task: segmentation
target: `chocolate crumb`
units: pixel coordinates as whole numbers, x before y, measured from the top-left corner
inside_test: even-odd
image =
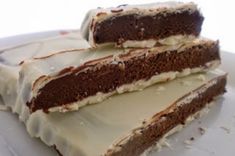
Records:
[[[200,127],[198,128],[201,135],[204,135],[206,130],[205,128]]]
[[[190,140],[193,141],[196,139],[193,137],[191,137]]]

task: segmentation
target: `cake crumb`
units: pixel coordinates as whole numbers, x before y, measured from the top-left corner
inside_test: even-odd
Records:
[[[189,145],[193,144],[192,143],[192,141],[187,139],[188,140],[184,140],[184,144]]]
[[[231,130],[227,127],[223,126],[220,126],[221,130],[222,129],[229,134]]]
[[[167,147],[172,150],[173,149],[171,145],[165,137],[163,140],[162,138],[162,143],[161,143],[163,147]]]
[[[172,149],[171,144],[170,146],[169,142],[165,141],[163,145],[164,146],[168,147],[168,148]]]
[[[184,144],[189,145],[193,144],[191,143],[196,139],[194,137],[190,137],[190,139],[184,140]]]
[[[170,144],[167,140],[167,138],[163,137],[163,138],[159,140],[160,141],[154,143],[154,145],[153,145],[142,153],[141,156],[146,156],[152,153],[159,152],[161,151],[163,147],[167,147],[171,150],[173,150],[172,146]]]
[[[206,129],[202,127],[200,127],[198,128],[201,135],[204,135],[206,131]]]
[[[124,92],[124,88],[122,87],[120,87],[116,89],[119,94],[122,94]]]

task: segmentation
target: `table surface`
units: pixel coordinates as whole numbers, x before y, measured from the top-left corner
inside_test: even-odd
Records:
[[[199,155],[208,156],[234,155],[235,151],[234,145],[235,141],[235,72],[233,68],[234,66],[235,54],[230,53],[222,51],[222,66],[221,68],[229,73],[229,79],[227,87],[227,92],[223,98],[219,99],[216,104],[211,110],[208,115],[196,120],[182,131],[172,136],[168,140],[169,144],[171,145],[170,148],[164,148],[159,152],[153,152],[150,156],[155,156],[159,155],[164,156],[174,155],[185,156],[195,156]],[[0,156],[44,156],[52,156],[57,154],[53,149],[48,147],[42,143],[39,139],[31,138],[27,133],[24,124],[18,121],[17,115],[4,111],[0,111]],[[5,39],[0,41],[0,46],[9,46],[9,45],[27,41],[33,39],[31,38],[38,39],[47,36],[52,36],[59,33],[56,31],[51,32],[37,33],[36,34],[26,35],[10,38]],[[186,145],[184,142],[192,137],[196,138],[190,145]],[[205,135],[201,135],[199,131],[200,126],[201,127],[206,129]]]

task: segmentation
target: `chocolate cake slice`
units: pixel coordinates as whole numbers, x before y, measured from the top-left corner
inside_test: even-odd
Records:
[[[29,106],[31,113],[41,109],[45,112],[51,112],[58,111],[62,112],[75,110],[87,104],[97,103],[114,94],[140,90],[153,84],[158,82],[171,80],[177,77],[188,75],[192,73],[205,71],[217,67],[220,63],[220,59],[218,42],[206,39],[195,39],[195,40],[174,46],[162,46],[153,48],[135,49],[122,49],[106,48],[64,52],[54,55],[48,57],[38,58],[28,62],[22,65],[19,82],[21,91],[20,92],[21,102]]]
[[[80,32],[76,31],[74,32],[69,32],[68,34],[60,35],[48,38],[41,39],[28,42],[25,42],[21,44],[3,48],[4,49],[0,49],[0,101],[5,105],[10,108],[14,111],[19,112],[18,107],[16,103],[17,93],[17,83],[19,76],[19,72],[21,68],[21,64],[26,60],[31,59],[35,57],[41,57],[50,55],[59,52],[66,50],[78,49],[89,48],[89,44],[81,37]]]
[[[165,2],[161,3],[150,4],[140,5],[122,5],[115,8],[111,8],[105,9],[100,8],[89,11],[81,27],[82,32],[84,37],[88,40],[90,44],[94,47],[106,44],[111,44],[115,43],[117,46],[130,47],[152,47],[159,44],[167,45],[172,44],[176,44],[182,42],[182,40],[187,40],[196,37],[200,34],[202,24],[204,19],[198,8],[196,4],[192,3],[172,2]]]
[[[142,91],[129,93],[118,95],[96,105],[90,105],[82,108],[78,111],[65,113],[54,113],[46,114],[41,110],[29,115],[26,124],[27,129],[30,135],[34,137],[39,137],[46,145],[56,147],[62,156],[98,156],[102,155],[107,156],[139,156],[147,149],[157,144],[160,144],[159,140],[181,129],[189,122],[199,115],[208,112],[209,107],[217,96],[221,95],[225,92],[226,78],[226,73],[219,71],[212,71],[212,72],[196,74],[181,78],[165,83],[154,85]],[[28,109],[26,106],[24,109]]]

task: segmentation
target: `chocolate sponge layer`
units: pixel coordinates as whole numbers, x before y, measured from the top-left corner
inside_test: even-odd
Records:
[[[203,17],[198,10],[194,12],[188,11],[186,10],[181,12],[174,12],[166,13],[162,12],[154,15],[148,15],[130,14],[119,16],[114,16],[107,19],[103,21],[95,23],[94,30],[94,41],[99,44],[113,42],[120,44],[128,40],[140,41],[143,40],[154,39],[156,40],[165,38],[174,35],[191,35],[198,36],[201,31],[201,27],[203,22]]]

